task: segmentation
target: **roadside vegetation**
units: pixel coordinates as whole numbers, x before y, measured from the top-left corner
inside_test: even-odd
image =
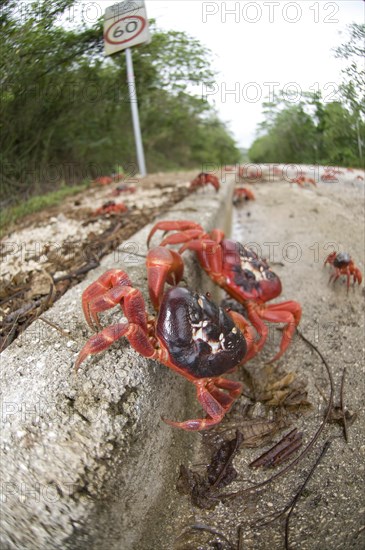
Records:
[[[365,24],[352,23],[348,28],[349,34],[348,41],[334,50],[335,57],[342,59],[346,64],[343,74],[343,80],[338,89],[330,86],[326,97],[322,97],[321,92],[309,92],[302,94],[300,99],[282,92],[264,104],[264,121],[258,126],[258,135],[248,152],[251,162],[267,162],[305,164],[318,164],[335,166],[364,167],[365,131],[365,73],[363,60],[365,55]]]
[[[43,210],[47,208],[61,204],[65,198],[79,193],[88,187],[88,181],[77,185],[70,186],[62,185],[57,189],[40,195],[33,196],[12,206],[7,207],[2,213],[1,220],[0,237],[10,225],[15,223],[26,216]]]
[[[83,181],[113,172],[119,164],[130,174],[136,173],[135,150],[126,77],[124,52],[110,57],[104,57],[102,18],[92,26],[85,24],[77,14],[78,4],[71,0],[43,0],[28,3],[4,0],[1,13],[2,39],[0,60],[1,74],[1,97],[0,108],[1,130],[0,144],[1,156],[1,201],[5,207],[35,195],[56,189],[63,184],[78,185]],[[208,158],[214,162],[236,163],[240,158],[240,153],[229,131],[208,102],[190,92],[193,86],[213,79],[210,52],[195,39],[181,32],[159,30],[152,20],[150,27],[152,43],[133,49],[134,67],[145,153],[149,171],[192,168],[200,165]]]
[[[103,18],[90,25],[77,11],[81,5],[73,0],[41,0],[26,3],[13,0],[3,0],[0,17],[2,36],[0,55],[1,82],[0,99],[0,152],[1,174],[0,202],[7,210],[5,221],[41,209],[43,204],[52,205],[98,176],[124,170],[127,175],[134,175],[137,170],[124,53],[105,58],[103,51]],[[195,86],[214,80],[210,52],[197,40],[182,32],[162,31],[151,21],[152,43],[132,49],[142,131],[148,172],[200,168],[207,159],[216,164],[234,164],[245,159],[254,162],[309,163],[362,167],[364,163],[365,103],[365,84],[363,64],[365,25],[350,24],[348,42],[337,48],[334,55],[348,62],[336,101],[327,101],[318,93],[306,93],[298,103],[281,94],[272,101],[264,104],[265,121],[258,128],[258,136],[245,157],[212,105],[200,95],[192,92]],[[29,200],[34,196],[46,195],[42,200]]]

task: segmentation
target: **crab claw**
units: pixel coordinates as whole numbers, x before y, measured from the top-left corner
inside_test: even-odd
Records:
[[[243,334],[246,341],[247,347],[246,354],[242,363],[241,364],[245,363],[251,359],[257,354],[259,350],[259,346],[255,342],[255,332],[253,328],[243,316],[239,313],[228,309],[227,312],[234,322],[239,328]]]
[[[193,382],[196,387],[197,395],[198,400],[207,414],[206,418],[191,419],[186,421],[178,422],[163,418],[161,419],[170,426],[183,429],[187,431],[198,431],[207,429],[219,423],[225,415],[230,409],[235,400],[240,396],[243,388],[243,384],[232,380],[225,379],[220,377],[203,379]]]
[[[176,252],[160,246],[152,249],[148,252],[146,261],[148,277],[148,286],[151,301],[156,311],[159,307],[162,299],[165,281],[174,286],[180,282],[183,276],[184,266],[181,256]]]
[[[147,246],[149,246],[150,241],[152,237],[156,231],[161,230],[166,232],[175,230],[176,231],[184,231],[193,229],[194,230],[199,230],[199,232],[203,233],[202,227],[197,223],[190,221],[182,220],[178,220],[172,221],[166,220],[168,221],[161,221],[156,223],[151,230],[148,236],[147,241]]]
[[[198,175],[195,179],[191,181],[190,186],[190,190],[194,190],[197,188],[201,187],[210,183],[215,189],[218,193],[220,186],[219,179],[215,175],[204,172],[202,172],[198,174]]]
[[[219,191],[220,185],[218,178],[216,176],[209,174],[204,174],[205,178],[204,184],[210,183],[214,187],[217,192]]]
[[[327,257],[324,262],[324,266],[325,265],[328,263],[333,265],[337,253],[335,252],[331,252]]]

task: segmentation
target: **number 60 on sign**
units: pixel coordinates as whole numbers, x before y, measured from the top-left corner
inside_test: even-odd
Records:
[[[124,49],[144,43],[149,42],[150,38],[148,23],[144,2],[140,1],[125,1],[106,9],[104,23],[104,46],[106,55],[111,55]]]

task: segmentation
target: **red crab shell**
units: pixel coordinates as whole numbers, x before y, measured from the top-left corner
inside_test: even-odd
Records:
[[[257,302],[266,302],[272,300],[280,295],[282,290],[281,282],[279,278],[270,268],[266,260],[262,259],[252,250],[246,247],[240,243],[229,239],[223,239],[220,244],[222,248],[222,272],[225,278],[225,282],[224,286],[229,289],[229,294],[239,300],[253,300]]]

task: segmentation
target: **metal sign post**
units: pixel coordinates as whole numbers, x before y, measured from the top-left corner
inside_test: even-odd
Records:
[[[136,148],[138,165],[141,176],[147,175],[139,119],[138,107],[132,58],[131,47],[141,44],[149,43],[150,39],[147,16],[144,3],[144,0],[125,0],[106,9],[104,19],[104,46],[106,55],[112,55],[122,50],[126,50],[127,80]]]
[[[125,51],[126,55],[127,79],[132,116],[134,133],[139,171],[142,177],[147,176],[144,154],[143,145],[140,128],[138,108],[134,74],[131,49],[127,48]]]

